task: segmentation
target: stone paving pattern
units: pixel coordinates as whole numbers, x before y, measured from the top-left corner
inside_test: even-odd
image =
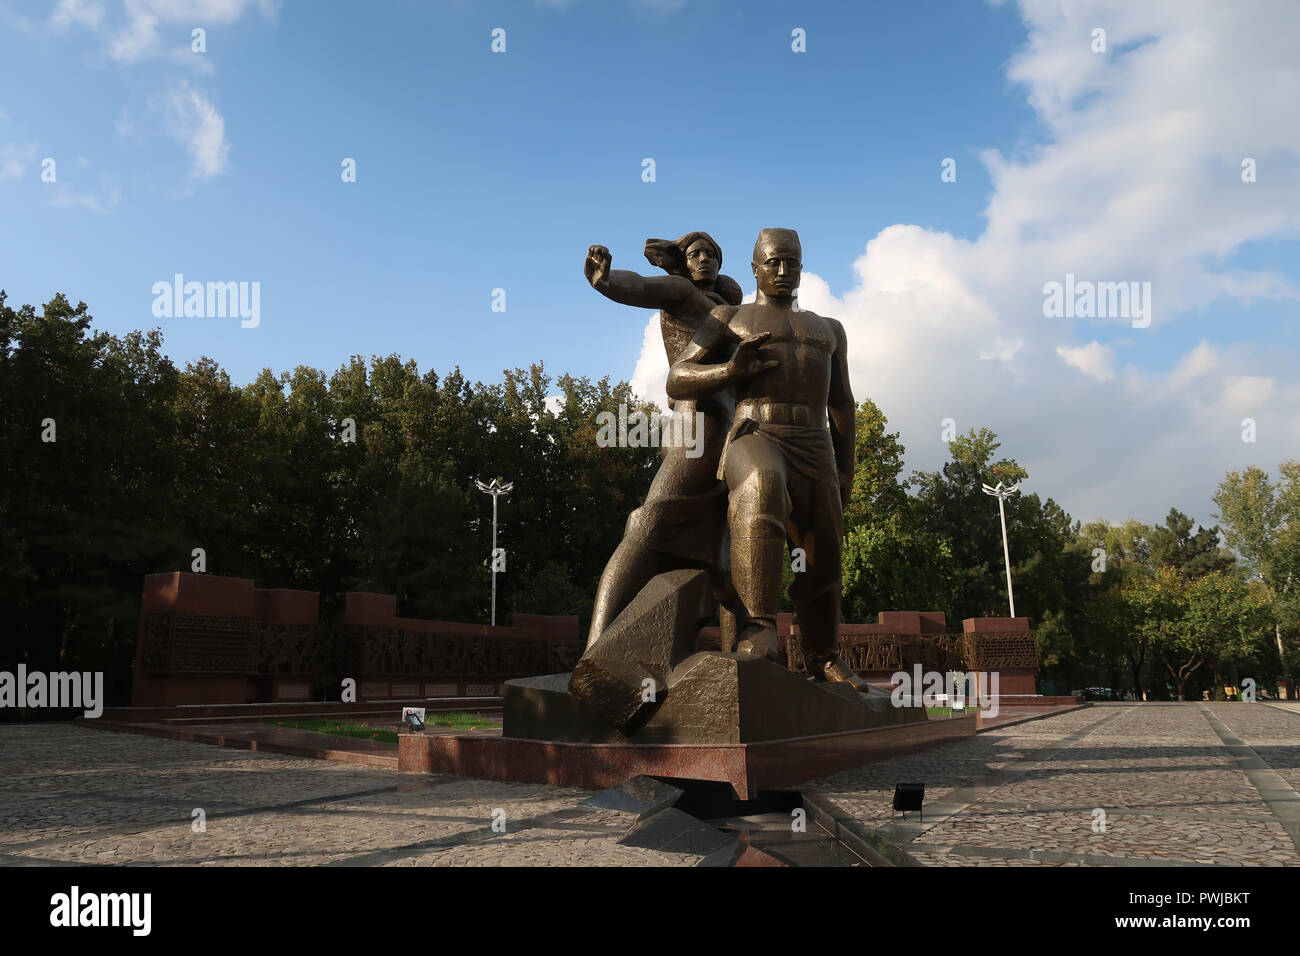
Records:
[[[582,790],[415,774],[328,761],[227,749],[202,744],[96,730],[68,724],[0,726],[0,865],[98,864],[237,865],[694,865],[700,857],[616,845],[633,821],[626,815],[577,807],[591,794]],[[192,831],[192,810],[204,809],[206,832]],[[504,810],[505,834],[492,831],[493,810]]]
[[[1229,865],[1300,866],[1300,710],[1258,704],[1224,703],[1144,704],[1098,706],[982,734],[978,737],[842,773],[807,785],[826,795],[861,823],[892,839],[922,865],[958,866],[1081,865]],[[896,782],[925,782],[927,811],[923,824],[913,812],[905,825],[890,808]],[[1248,773],[1238,760],[1253,756],[1286,784],[1275,786]],[[1216,721],[1243,745],[1232,749],[1212,723]],[[1105,810],[1105,832],[1094,832],[1095,809]]]
[[[579,807],[588,791],[407,773],[382,768],[245,751],[61,724],[0,726],[0,866],[65,864],[486,866],[581,865],[695,865],[700,857],[617,845],[632,819],[622,814]],[[899,844],[922,866],[1237,865],[1300,866],[1300,708],[1262,704],[1105,704],[990,731],[943,746],[869,765],[810,783],[860,822]],[[926,782],[926,819],[896,820],[890,805],[896,782]],[[190,829],[195,807],[206,812],[206,833]],[[492,830],[493,810],[505,811],[506,833]],[[1094,832],[1094,809],[1105,810],[1105,832]]]

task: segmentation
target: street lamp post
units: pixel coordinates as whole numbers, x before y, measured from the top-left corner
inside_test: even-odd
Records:
[[[983,492],[997,498],[999,502],[999,507],[1006,573],[1011,617],[1015,618],[1014,595],[1012,589],[1012,584],[1004,505],[1005,499],[1018,490],[1019,482],[1007,488],[1001,480],[995,487],[985,484],[981,485]]]
[[[496,589],[496,577],[498,569],[497,526],[497,504],[499,496],[510,493],[513,487],[513,482],[503,484],[495,477],[489,485],[475,478],[476,484],[479,490],[492,496],[493,506],[491,570],[491,624],[495,627]]]

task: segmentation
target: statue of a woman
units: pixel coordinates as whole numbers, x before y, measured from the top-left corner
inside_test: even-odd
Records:
[[[605,568],[598,588],[587,645],[588,651],[599,642],[606,628],[655,575],[680,568],[700,568],[709,573],[715,594],[723,605],[724,644],[737,626],[728,611],[740,608],[732,593],[728,566],[727,487],[717,476],[718,461],[734,412],[734,395],[722,390],[699,400],[679,400],[669,405],[684,422],[699,422],[693,449],[667,442],[661,449],[662,461],[643,505],[629,515],[623,539]],[[646,240],[645,257],[668,274],[664,276],[643,276],[631,271],[610,269],[612,258],[605,246],[590,246],[583,270],[592,287],[614,301],[641,308],[659,308],[663,342],[671,368],[696,333],[706,324],[719,325],[718,335],[734,335],[709,314],[717,305],[739,305],[743,293],[733,278],[719,274],[722,258],[720,247],[706,232],[691,232],[675,241]]]

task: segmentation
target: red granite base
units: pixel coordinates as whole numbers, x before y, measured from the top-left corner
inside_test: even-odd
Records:
[[[976,734],[976,720],[973,716],[747,744],[616,744],[566,743],[492,736],[463,736],[429,733],[399,735],[398,765],[401,770],[599,790],[612,787],[637,774],[728,782],[740,799],[755,799],[759,790],[783,788],[868,763],[927,748]]]
[[[218,704],[104,708],[102,720],[125,723],[213,723],[253,721],[271,718],[323,717],[355,719],[389,714],[396,723],[404,707],[423,707],[428,713],[441,712],[499,713],[502,708],[502,697],[428,699],[419,697],[358,703],[322,702],[291,702],[240,704]]]
[[[99,719],[77,719],[76,725],[99,730],[130,733],[253,751],[265,752],[397,769],[397,758],[392,744],[271,726],[259,723],[181,726],[165,723],[118,722]]]

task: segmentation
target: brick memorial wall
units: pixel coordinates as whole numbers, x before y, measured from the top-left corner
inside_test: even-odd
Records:
[[[1030,629],[1027,618],[990,618],[964,619],[963,624],[963,654],[967,669],[979,672],[998,672],[1001,695],[1033,695],[1037,693],[1037,674],[1039,663],[1035,635]]]
[[[360,649],[360,670],[366,676],[367,698],[434,697],[491,697],[503,695],[505,680],[573,670],[581,651],[577,617],[514,614],[510,626],[490,626],[397,617],[396,596],[368,593],[347,594],[342,632],[345,640]]]
[[[319,623],[319,593],[305,590],[255,588],[251,580],[185,572],[169,572],[145,576],[132,693],[132,707],[312,700],[312,682],[327,646],[334,648],[336,665],[356,672],[337,675],[357,679],[357,701],[378,700],[501,696],[505,679],[571,670],[581,651],[577,616],[514,615],[508,627],[398,618],[395,596],[369,593],[347,594],[342,624]]]
[[[171,572],[145,576],[131,706],[309,701],[328,646],[335,664],[357,680],[357,701],[502,696],[506,679],[572,671],[583,646],[576,616],[513,615],[510,625],[492,626],[398,617],[395,596],[360,592],[346,595],[344,618],[340,624],[320,624],[318,592],[254,587],[251,580],[185,572]],[[997,671],[1002,695],[1035,695],[1038,662],[1035,641],[1026,618],[980,618],[964,620],[962,634],[949,634],[942,612],[881,611],[875,624],[842,624],[840,642],[841,656],[862,678],[887,687],[892,673],[919,665],[926,671]],[[803,672],[798,627],[788,613],[778,617],[778,631],[791,667]],[[718,628],[702,629],[698,646],[702,649],[718,648]]]
[[[957,671],[998,672],[1001,695],[1036,695],[1038,660],[1035,637],[1026,618],[966,618],[961,634],[948,633],[944,612],[890,611],[879,613],[876,624],[841,623],[839,645],[842,658],[859,676],[881,687],[891,687],[891,675],[899,671],[911,672],[918,663],[924,671]],[[791,614],[778,614],[778,635],[791,668],[806,674],[799,639],[799,630]],[[700,647],[714,649],[719,646],[718,628],[707,628],[702,632]]]

